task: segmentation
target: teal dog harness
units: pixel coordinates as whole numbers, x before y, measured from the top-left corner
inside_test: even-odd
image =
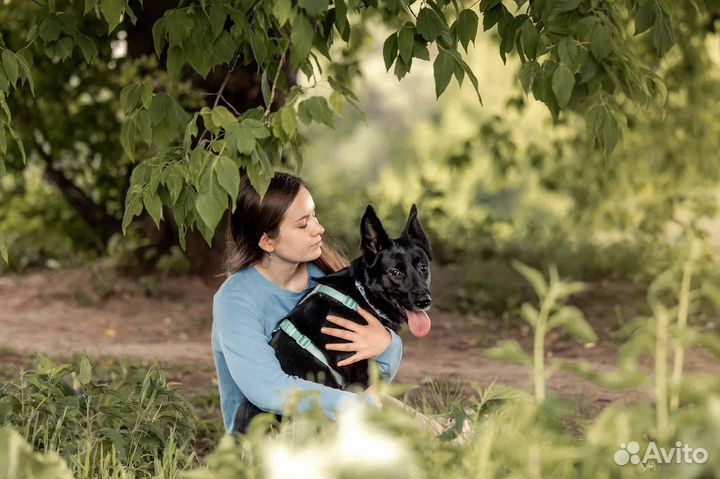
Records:
[[[308,352],[325,366],[338,384],[343,388],[345,384],[342,375],[331,366],[324,352],[314,345],[310,339],[299,331],[293,323],[289,319],[285,319],[279,324],[279,329],[283,331],[291,337],[300,347]],[[335,300],[352,310],[357,310],[358,303],[351,297],[329,286],[320,284],[315,287],[300,303],[301,304],[308,298],[315,294],[322,294]]]

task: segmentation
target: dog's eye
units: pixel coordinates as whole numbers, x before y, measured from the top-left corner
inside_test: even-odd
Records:
[[[389,274],[395,277],[397,277],[401,275],[401,272],[398,270],[394,268],[388,270]]]
[[[419,269],[420,271],[420,272],[424,273],[428,271],[428,267],[425,265],[421,265]]]

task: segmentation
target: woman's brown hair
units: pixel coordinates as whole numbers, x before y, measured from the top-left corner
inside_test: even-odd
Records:
[[[271,180],[266,193],[262,199],[253,187],[247,175],[242,175],[236,209],[232,215],[229,224],[227,239],[227,249],[224,272],[229,275],[253,265],[261,260],[266,253],[259,246],[260,239],[265,232],[270,238],[276,238],[285,213],[301,188],[307,186],[300,177],[277,171]],[[321,256],[313,262],[326,274],[340,270],[349,264],[345,256],[324,237]]]

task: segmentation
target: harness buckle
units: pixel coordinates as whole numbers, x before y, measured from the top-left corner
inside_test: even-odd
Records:
[[[295,338],[298,345],[302,348],[307,350],[307,349],[312,343],[310,339],[306,336],[303,336],[299,338]]]

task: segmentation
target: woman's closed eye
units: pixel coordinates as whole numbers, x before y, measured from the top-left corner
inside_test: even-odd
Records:
[[[301,229],[305,229],[307,227],[308,223],[307,219],[300,227]],[[316,219],[317,219],[317,217],[315,213],[313,211],[312,217]]]

